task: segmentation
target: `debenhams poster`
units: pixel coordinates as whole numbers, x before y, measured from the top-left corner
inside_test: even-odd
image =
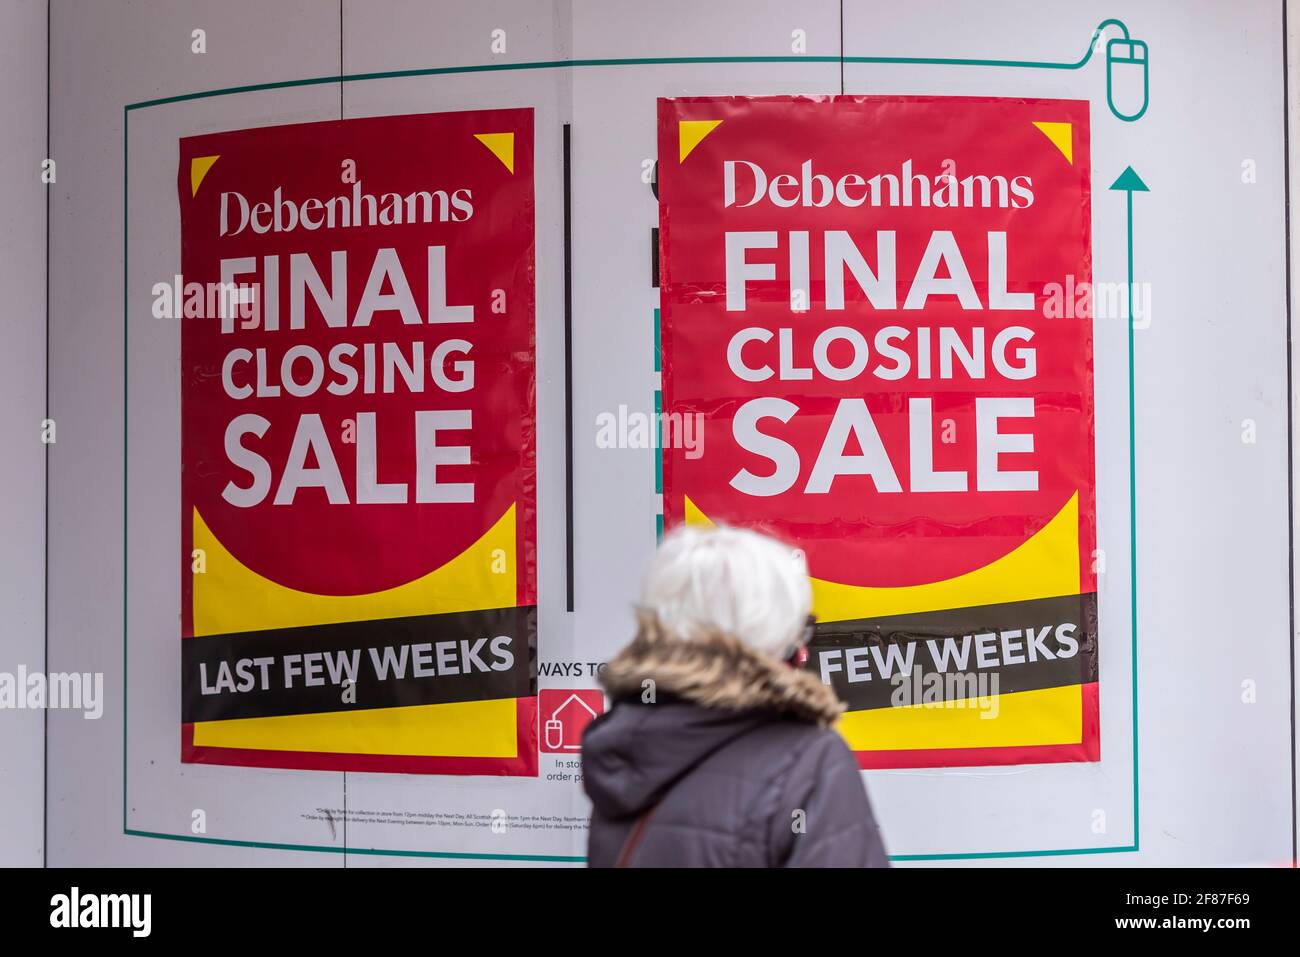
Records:
[[[1053,315],[1052,286],[1087,287],[1091,279],[1089,117],[1085,101],[961,97],[781,97],[663,98],[658,111],[663,400],[668,425],[697,417],[703,424],[703,456],[665,440],[663,468],[665,524],[723,522],[767,530],[803,548],[810,568],[818,626],[808,663],[849,705],[839,727],[865,769],[1099,760],[1095,548],[1094,432],[1091,315],[1087,309]]]
[[[357,119],[211,134],[182,139],[177,187],[182,215],[182,269],[187,282],[219,283],[238,291],[219,319],[183,323],[181,350],[182,470],[182,757],[185,761],[290,768],[438,773],[536,775],[533,112],[521,109]]]

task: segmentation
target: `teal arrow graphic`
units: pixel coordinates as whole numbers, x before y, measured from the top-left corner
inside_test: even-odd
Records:
[[[1130,521],[1131,577],[1132,697],[1134,821],[1134,851],[1139,848],[1138,708],[1138,603],[1136,525],[1136,477],[1134,329],[1132,303],[1134,281],[1133,258],[1133,196],[1135,192],[1150,192],[1149,188],[1130,165],[1123,171],[1109,189],[1125,192],[1127,211],[1127,281],[1125,296],[1128,325],[1129,417],[1130,455]]]
[[[1130,372],[1132,372],[1132,338],[1133,326],[1132,322],[1133,262],[1133,192],[1150,192],[1149,188],[1132,167],[1128,166],[1109,188],[1113,190],[1126,192],[1127,214],[1127,272],[1128,284],[1126,290],[1127,315],[1129,320]],[[1132,378],[1130,373],[1130,386],[1132,385]]]
[[[1129,165],[1111,186],[1110,189],[1116,190],[1148,192],[1149,188],[1135,171]]]
[[[1111,190],[1126,192],[1127,212],[1127,268],[1128,284],[1126,291],[1127,312],[1129,320],[1130,359],[1130,373],[1132,372],[1132,304],[1133,278],[1133,192],[1150,192],[1149,188],[1132,167],[1128,165],[1111,186]],[[1130,386],[1132,383],[1132,376],[1130,375]]]

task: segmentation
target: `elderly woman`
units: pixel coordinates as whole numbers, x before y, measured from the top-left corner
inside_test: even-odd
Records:
[[[887,866],[887,859],[856,762],[840,736],[831,727],[843,710],[832,690],[799,666],[810,628],[811,593],[804,558],[787,546],[753,532],[723,527],[683,527],[669,535],[653,560],[645,580],[636,638],[607,665],[601,678],[614,706],[587,727],[582,746],[584,788],[593,803],[588,858],[592,867],[720,866],[729,867]]]

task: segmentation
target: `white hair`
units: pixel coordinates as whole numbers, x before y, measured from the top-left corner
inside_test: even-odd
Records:
[[[688,641],[716,632],[723,632],[762,652],[781,658],[795,651],[811,609],[811,591],[806,563],[802,553],[776,540],[753,531],[724,526],[682,526],[667,535],[649,567],[643,585],[641,609],[653,615],[668,635]]]

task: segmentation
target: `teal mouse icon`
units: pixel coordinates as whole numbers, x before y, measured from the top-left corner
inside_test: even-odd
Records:
[[[1126,37],[1111,39],[1106,46],[1106,84],[1108,104],[1115,116],[1124,121],[1135,121],[1142,117],[1147,109],[1149,100],[1148,47],[1145,42]]]

